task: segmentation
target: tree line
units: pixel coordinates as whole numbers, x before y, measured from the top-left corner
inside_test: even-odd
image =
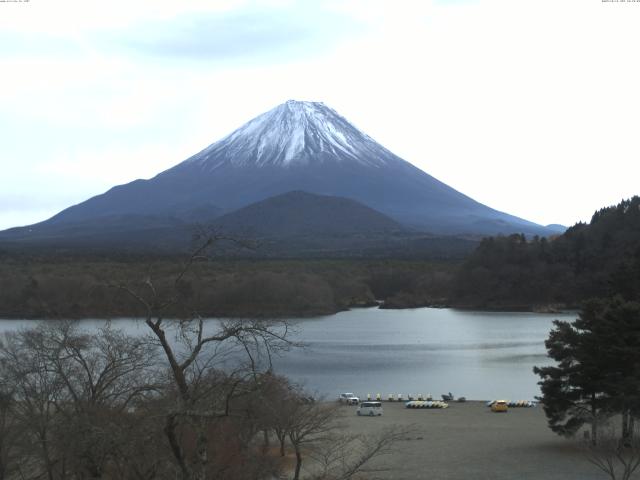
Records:
[[[408,303],[403,299],[422,305],[435,301],[441,303],[446,294],[446,287],[456,264],[397,260],[233,260],[217,258],[194,264],[189,276],[180,285],[182,297],[203,315],[209,317],[265,317],[321,315],[334,313],[351,307],[375,305],[377,300],[386,301],[391,305]],[[148,276],[154,277],[155,288],[166,294],[174,288],[173,277],[183,259],[155,257],[149,258],[45,257],[23,257],[9,256],[0,261],[0,318],[107,318],[141,316],[145,311],[135,299],[109,287],[114,283],[126,283],[141,287]],[[172,314],[181,314],[179,305],[174,305]]]

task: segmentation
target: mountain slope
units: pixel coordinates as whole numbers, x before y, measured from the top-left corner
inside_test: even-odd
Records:
[[[107,192],[65,210],[43,223],[48,225],[83,222],[107,216],[131,215],[172,216],[185,221],[184,211],[196,212],[210,204],[229,212],[261,200],[295,190],[301,190],[315,194],[344,197],[357,201],[384,214],[405,225],[436,234],[467,234],[480,235],[517,232],[545,235],[553,232],[547,228],[487,207],[462,194],[398,157],[358,130],[333,110],[321,103],[289,101],[252,120],[226,137],[181,163],[149,180],[139,180],[112,188]]]
[[[133,250],[166,251],[187,246],[194,233],[193,225],[175,217],[146,214],[112,214],[84,220],[65,222],[44,222],[28,227],[15,228],[0,232],[0,247],[5,246],[13,250],[50,248],[59,252],[79,249],[83,251],[100,251],[109,250],[122,251]]]
[[[252,204],[218,218],[213,222],[216,230],[232,233],[241,233],[245,235],[265,237],[290,237],[308,235],[323,237],[327,236],[402,232],[406,229],[390,218],[353,200],[343,198],[311,194],[300,191],[293,191]]]
[[[216,244],[216,255],[250,258],[398,258],[459,259],[470,253],[477,244],[475,239],[433,236],[407,229],[388,217],[353,200],[294,191],[257,202],[217,218],[205,224],[179,219],[175,217],[143,214],[109,215],[90,220],[52,223],[46,222],[27,228],[10,229],[0,234],[0,251],[15,252],[68,254],[72,253],[108,255],[115,253],[139,254],[143,253],[164,255],[189,250],[198,245],[203,232],[210,231],[222,237]],[[203,213],[212,214],[212,209],[205,209]],[[236,241],[224,240],[233,237]]]

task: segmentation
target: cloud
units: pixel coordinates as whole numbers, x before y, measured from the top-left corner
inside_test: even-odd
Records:
[[[53,158],[49,158],[32,166],[32,172],[36,175],[48,178],[53,182],[81,183],[82,187],[75,188],[95,195],[115,185],[127,183],[136,179],[153,177],[161,171],[174,165],[188,156],[180,147],[158,140],[154,143],[132,147],[131,145],[114,145],[109,148],[98,149],[90,147]]]
[[[27,194],[16,192],[2,192],[0,195],[0,212],[22,212],[34,210],[40,210],[49,208],[51,204],[51,199],[47,199]]]
[[[329,50],[346,37],[355,35],[362,30],[362,26],[343,15],[316,8],[276,8],[215,13],[186,14],[167,20],[145,22],[133,30],[128,30],[100,39],[111,47],[120,46],[120,52],[181,61],[253,62],[290,61]]]
[[[32,2],[12,8],[8,5],[3,8],[0,18],[0,28],[7,31],[56,36],[70,36],[103,31],[110,31],[129,28],[134,29],[142,21],[170,19],[180,14],[210,12],[224,12],[247,8],[257,3],[251,0],[189,0],[185,1],[165,0],[112,0],[105,2],[90,0],[57,0],[53,2]]]
[[[13,31],[5,30],[0,31],[0,58],[7,59],[18,59],[28,57],[66,58],[81,55],[85,52],[82,46],[73,36],[65,35],[49,34],[34,32]]]
[[[167,2],[154,2],[146,12],[127,6],[120,17],[113,17],[113,7],[108,12],[93,2],[78,3],[68,0],[62,3],[77,11],[71,24],[60,6],[50,10],[38,5],[30,23],[18,16],[12,23],[0,18],[0,58],[59,58],[87,60],[86,56],[96,55],[120,58],[134,56],[137,62],[142,58],[188,61],[273,61],[278,59],[288,61],[328,50],[345,38],[359,34],[363,28],[363,24],[344,12],[312,2],[231,2],[225,8],[215,7],[215,3],[185,2],[183,9]],[[50,15],[47,23],[40,23],[46,12]]]

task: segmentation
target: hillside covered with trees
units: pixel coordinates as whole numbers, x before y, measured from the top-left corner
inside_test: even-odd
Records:
[[[456,276],[450,295],[453,305],[480,308],[515,309],[542,308],[560,308],[575,307],[588,298],[608,296],[614,292],[629,300],[638,299],[640,295],[640,197],[635,196],[614,206],[601,209],[594,214],[589,224],[579,223],[567,230],[563,235],[550,239],[535,237],[529,240],[522,235],[516,235],[486,238],[461,266]]]

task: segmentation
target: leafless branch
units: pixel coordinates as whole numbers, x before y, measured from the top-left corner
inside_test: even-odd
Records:
[[[640,466],[640,437],[636,434],[627,439],[622,439],[610,424],[606,428],[602,428],[597,445],[594,445],[590,442],[586,442],[584,446],[585,455],[587,460],[605,474],[612,480],[629,480],[634,473]]]

